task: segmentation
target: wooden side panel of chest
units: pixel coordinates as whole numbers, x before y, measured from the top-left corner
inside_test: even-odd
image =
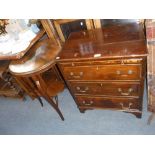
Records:
[[[132,113],[136,115],[137,117],[141,117],[142,109],[142,104],[143,92],[145,73],[146,62],[145,58],[123,58],[125,59],[101,60],[89,60],[72,62],[66,61],[68,62],[58,62],[59,67],[74,99],[77,105],[81,112],[85,111],[87,109],[110,109],[123,111]]]

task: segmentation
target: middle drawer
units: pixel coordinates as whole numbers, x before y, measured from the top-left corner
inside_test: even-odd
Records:
[[[70,82],[70,86],[74,94],[78,94],[83,95],[81,94],[94,95],[101,95],[118,96],[136,96],[138,97],[140,93],[140,83],[138,82]]]

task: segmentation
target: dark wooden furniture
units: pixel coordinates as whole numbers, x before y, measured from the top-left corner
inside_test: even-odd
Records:
[[[57,112],[63,121],[65,119],[64,118],[58,106],[58,99],[57,94],[62,91],[63,91],[64,87],[64,86],[63,82],[59,79],[56,78],[59,76],[56,76],[57,72],[55,69],[55,58],[61,49],[59,46],[54,45],[52,41],[47,39],[36,43],[26,54],[24,57],[19,60],[13,61],[10,63],[9,67],[10,71],[15,77],[17,81],[24,90],[29,94],[32,99],[36,98],[40,101],[41,105],[43,105],[42,101],[40,97],[43,97],[46,101],[50,103],[50,104]],[[52,99],[55,98],[55,101]]]
[[[55,45],[60,46],[61,46],[61,41],[54,26],[53,22],[49,19],[42,19],[40,20],[43,27],[46,32],[47,35],[49,39],[51,39]]]
[[[117,110],[134,114],[135,115],[140,118],[142,114],[142,102],[143,98],[144,82],[146,71],[146,54],[147,56],[146,46],[144,38],[143,27],[135,22],[134,24],[130,24],[121,26],[113,26],[101,29],[97,29],[72,33],[66,42],[60,54],[56,57],[57,63],[62,74],[75,101],[80,111],[83,112],[88,109],[106,109]]]
[[[62,43],[64,43],[66,39],[67,39],[71,32],[75,32],[79,31],[92,29],[94,28],[93,21],[90,19],[57,19],[53,20],[54,25],[58,34],[60,38]]]
[[[93,20],[95,28],[100,28],[109,26],[120,25],[124,25],[132,23],[137,23],[135,22],[142,24],[144,23],[144,20],[140,19],[95,19]]]

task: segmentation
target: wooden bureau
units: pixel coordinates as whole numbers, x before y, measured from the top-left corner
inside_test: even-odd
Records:
[[[146,72],[146,59],[147,53],[144,33],[143,32],[143,26],[139,24],[135,23],[121,26],[120,25],[108,27],[101,29],[97,29],[91,30],[72,33],[69,37],[60,53],[56,58],[58,66],[74,99],[80,111],[83,112],[88,109],[106,109],[117,110],[132,113],[140,118],[142,114],[142,110],[144,83]]]

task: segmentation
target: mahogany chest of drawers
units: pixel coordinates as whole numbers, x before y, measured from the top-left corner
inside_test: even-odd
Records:
[[[142,114],[143,93],[144,87],[144,83],[146,71],[146,57],[147,55],[145,39],[142,26],[135,23],[121,26],[114,26],[108,27],[101,29],[97,29],[86,31],[76,32],[71,34],[65,44],[62,50],[57,57],[57,63],[59,68],[74,99],[80,111],[83,112],[88,109],[106,109],[117,110],[132,113],[140,118]]]

